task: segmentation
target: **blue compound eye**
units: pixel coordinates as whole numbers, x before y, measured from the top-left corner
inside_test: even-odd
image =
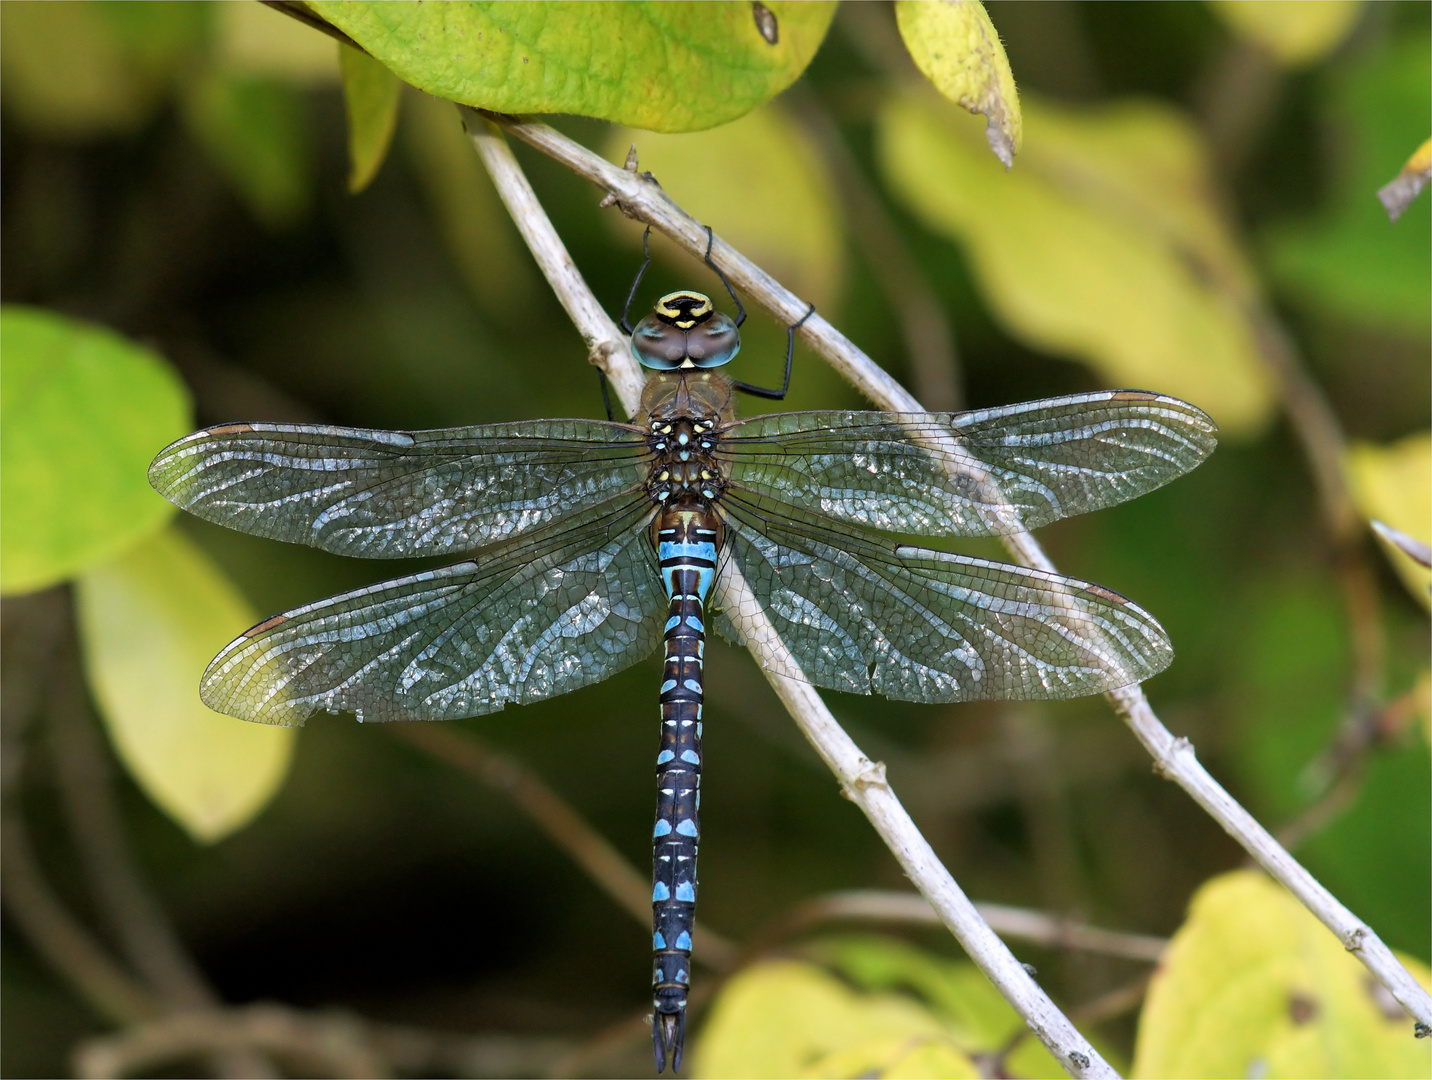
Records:
[[[687,347],[686,334],[681,330],[663,321],[655,315],[649,315],[639,322],[632,333],[631,348],[634,358],[645,367],[657,370],[678,370],[687,360]]]
[[[722,313],[716,311],[705,321],[687,333],[686,353],[696,368],[712,368],[725,364],[735,357],[740,349],[740,336],[734,320]]]

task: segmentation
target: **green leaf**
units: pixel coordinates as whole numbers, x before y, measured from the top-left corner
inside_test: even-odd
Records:
[[[813,944],[808,951],[865,991],[912,992],[949,1024],[953,1036],[967,1054],[1000,1053],[1025,1026],[1023,1020],[973,963],[951,960],[931,954],[893,938],[863,935],[825,939]],[[1037,1039],[1023,1039],[1017,1051],[1003,1061],[1009,1075],[1022,1078],[1063,1078],[1068,1074]]]
[[[363,190],[377,173],[386,156],[395,130],[403,84],[389,69],[366,54],[340,43],[338,47],[348,125],[348,143],[351,166],[348,185],[351,194]]]
[[[1361,13],[1360,0],[1210,0],[1210,7],[1238,35],[1261,46],[1281,64],[1288,67],[1299,67],[1314,63],[1328,54],[1348,36]]]
[[[704,3],[615,2],[595,4],[565,0],[482,0],[468,4],[310,0],[307,6],[349,36],[408,83],[438,97],[505,113],[573,113],[666,132],[703,130],[739,117],[784,90],[804,71],[824,37],[836,8],[829,0],[767,2],[778,29],[774,44],[763,35],[749,2],[738,0]]]
[[[209,13],[207,4],[141,0],[121,4],[80,1],[73,2],[0,4],[0,89],[7,115],[47,137],[86,139],[130,134],[142,127],[162,105],[163,92],[186,54],[200,44]]]
[[[198,678],[212,656],[257,616],[222,573],[195,545],[171,526],[113,561],[83,573],[76,585],[79,627],[87,675],[119,758],[147,795],[198,842],[213,843],[249,823],[278,791],[292,758],[294,730],[247,723],[209,711],[198,699]]]
[[[1349,449],[1347,466],[1357,506],[1367,521],[1379,520],[1426,544],[1432,544],[1432,431],[1411,435],[1387,447],[1355,442]],[[1392,544],[1382,541],[1382,546],[1411,593],[1423,606],[1432,607],[1428,589],[1432,582],[1432,572]]]
[[[1425,140],[1432,125],[1432,104],[1426,89],[1432,81],[1432,58],[1421,39],[1374,52],[1339,73],[1324,91],[1331,139],[1345,149],[1341,158],[1349,163],[1326,210],[1309,220],[1287,223],[1269,231],[1265,237],[1273,275],[1291,297],[1315,314],[1336,316],[1363,326],[1424,338],[1432,324],[1432,248],[1426,241],[1432,229],[1432,201],[1417,199],[1393,225],[1375,195],[1402,167],[1410,149]]]
[[[782,1077],[979,1077],[979,1069],[953,1040],[947,1026],[929,1010],[898,994],[859,993],[818,966],[798,961],[777,961],[754,965],[729,980],[714,1004],[691,1054],[693,1077],[761,1076]]]
[[[147,466],[157,451],[191,427],[187,389],[163,359],[109,330],[34,308],[7,305],[0,312],[0,450],[4,471],[4,511],[0,518],[0,592],[13,593],[43,588],[111,558],[161,526],[173,510],[147,483]]]
[[[780,107],[773,105],[754,111],[732,123],[701,134],[660,134],[618,129],[604,147],[609,159],[623,161],[631,144],[637,147],[640,168],[653,174],[674,200],[802,297],[828,313],[839,297],[846,269],[846,254],[837,192],[819,151]],[[640,246],[641,225],[614,214],[610,219],[630,243]]]
[[[279,229],[292,224],[306,211],[310,198],[310,174],[303,102],[291,85],[275,80],[214,72],[191,87],[185,101],[184,115],[191,132],[231,183],[238,195],[258,220],[268,228]]]
[[[1206,882],[1192,900],[1188,922],[1177,932],[1152,980],[1140,1020],[1132,1075],[1141,1077],[1426,1077],[1432,1067],[1432,1045],[1412,1037],[1412,1022],[1333,935],[1284,890],[1256,871],[1237,871]],[[1418,981],[1430,985],[1426,966],[1402,957]]]
[[[1011,167],[1022,142],[1022,116],[1012,70],[1000,39],[982,4],[975,0],[896,0],[895,9],[899,31],[915,63],[943,95],[970,112],[987,117],[986,137],[990,147],[1006,168]]]
[[[1026,136],[1020,169],[1007,172],[985,153],[978,121],[949,105],[918,94],[890,98],[878,119],[878,156],[892,191],[933,229],[961,243],[984,299],[1010,334],[1036,349],[1083,360],[1110,386],[1152,389],[1185,398],[1208,411],[1228,435],[1248,434],[1266,420],[1273,407],[1273,393],[1257,352],[1256,333],[1244,313],[1256,293],[1256,278],[1219,214],[1207,175],[1206,153],[1191,125],[1173,110],[1151,103],[1123,102],[1080,110],[1025,97]]]

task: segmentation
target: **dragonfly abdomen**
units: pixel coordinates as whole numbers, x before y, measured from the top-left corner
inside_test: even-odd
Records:
[[[721,528],[714,513],[702,505],[679,504],[662,510],[654,529],[662,577],[670,602],[664,637],[665,659],[660,697],[661,733],[657,762],[658,800],[653,848],[654,1046],[658,1071],[664,1070],[669,1053],[673,1071],[680,1069],[690,968],[697,884],[705,624],[705,603],[714,580]]]

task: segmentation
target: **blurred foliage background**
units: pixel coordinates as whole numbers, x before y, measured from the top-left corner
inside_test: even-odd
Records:
[[[1167,626],[1179,657],[1147,690],[1160,713],[1244,804],[1390,945],[1427,961],[1431,943],[1427,576],[1366,530],[1373,516],[1428,541],[1431,269],[1427,196],[1391,224],[1375,196],[1432,130],[1429,4],[1011,3],[986,4],[1020,86],[1024,146],[1008,174],[984,145],[983,124],[923,88],[886,4],[845,4],[803,78],[773,102],[706,133],[659,135],[563,116],[554,125],[619,162],[630,145],[678,201],[803,296],[933,408],[974,408],[1121,384],[1178,394],[1207,409],[1225,430],[1218,454],[1190,477],[1137,502],[1045,530],[1060,569],[1129,594]],[[116,330],[171,366],[176,430],[232,419],[308,420],[397,429],[603,413],[581,343],[528,257],[449,104],[406,89],[390,154],[365,189],[352,195],[337,44],[260,4],[26,3],[0,4],[0,296]],[[618,1075],[650,1066],[627,1021],[647,1006],[647,932],[630,920],[503,795],[387,730],[320,715],[299,735],[214,733],[210,757],[244,763],[247,788],[206,804],[209,779],[164,787],[167,763],[146,758],[146,692],[102,638],[193,670],[250,619],[391,576],[396,569],[252,539],[184,518],[144,549],[69,586],[7,585],[4,612],[5,804],[59,901],[107,935],[118,917],[92,889],[96,819],[127,836],[141,880],[222,1000],[343,1009],[384,1023],[584,1045],[581,1071]],[[1242,864],[1243,852],[1150,764],[1103,702],[919,707],[831,694],[832,708],[891,782],[968,894],[1125,930],[1169,935],[1202,881]],[[712,643],[700,919],[735,941],[754,941],[808,898],[836,889],[905,886],[896,865],[791,725],[747,655]],[[535,771],[638,867],[648,860],[657,659],[565,698],[452,726]],[[39,958],[6,912],[3,943],[4,1076],[69,1076],[69,1053],[113,1021]],[[640,232],[557,164],[515,148],[581,271],[615,315],[640,260]],[[1095,1016],[1102,1047],[1127,1062],[1146,963],[1021,945],[1056,1000],[1073,1010],[1135,986],[1124,1005]],[[787,408],[860,407],[854,391],[800,350]],[[785,330],[757,311],[746,329],[742,378],[777,383]],[[678,286],[720,290],[707,271],[660,241],[638,307]],[[193,602],[166,615],[133,582],[169,579]],[[121,817],[83,808],[85,779],[109,774]],[[942,931],[897,931],[937,956],[958,953]],[[6,468],[53,447],[6,441]],[[101,714],[122,769],[91,733]],[[117,609],[145,615],[103,629]]]

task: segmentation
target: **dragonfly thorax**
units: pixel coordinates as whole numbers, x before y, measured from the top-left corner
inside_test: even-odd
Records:
[[[677,505],[708,505],[718,499],[725,489],[725,478],[715,453],[719,439],[716,418],[710,415],[702,417],[682,417],[652,420],[650,427],[650,443],[653,455],[646,486],[648,495],[656,504],[666,507]]]

